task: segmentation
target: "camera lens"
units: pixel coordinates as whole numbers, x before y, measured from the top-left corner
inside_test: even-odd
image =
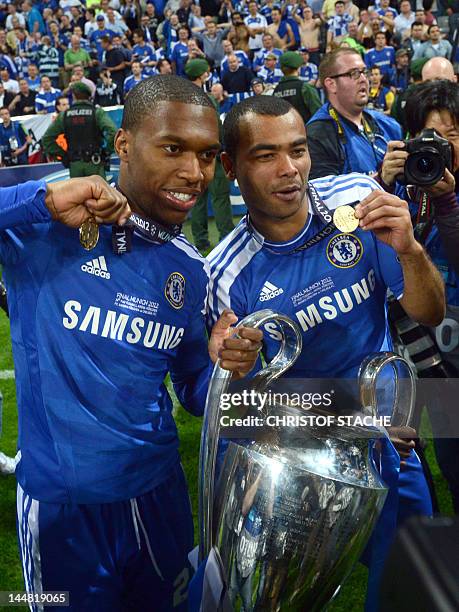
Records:
[[[410,154],[405,163],[405,179],[408,184],[423,186],[429,186],[435,184],[443,177],[445,170],[445,162],[443,158],[435,148],[425,147],[417,152]]]

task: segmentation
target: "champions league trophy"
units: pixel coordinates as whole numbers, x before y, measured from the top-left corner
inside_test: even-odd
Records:
[[[229,442],[218,486],[214,486],[216,458],[220,429],[221,395],[228,390],[231,373],[220,368],[217,362],[209,387],[201,442],[199,496],[200,540],[200,561],[211,553],[216,562],[225,594],[223,605],[206,606],[204,595],[200,610],[285,611],[323,610],[336,593],[363,551],[384,504],[387,488],[378,473],[371,457],[374,439],[385,435],[380,427],[302,427],[262,428],[262,438],[255,441]],[[391,377],[395,392],[394,413],[403,399],[408,412],[397,424],[408,422],[414,403],[414,375],[406,361],[393,353],[381,353],[364,360],[359,375],[360,397],[365,414],[376,415],[376,378],[389,363],[396,375]],[[267,309],[245,317],[238,325],[257,328],[269,321],[275,322],[282,336],[280,349],[269,365],[255,375],[251,382],[259,393],[291,367],[301,352],[302,342],[298,326],[287,317]],[[409,392],[405,398],[401,398],[396,362],[409,370]],[[269,414],[293,414],[304,411],[298,407],[276,404],[268,409]]]

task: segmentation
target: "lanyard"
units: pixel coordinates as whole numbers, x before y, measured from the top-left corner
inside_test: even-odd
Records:
[[[142,216],[134,212],[124,226],[112,226],[112,246],[114,253],[119,255],[131,251],[132,247],[132,235],[134,231],[138,233],[142,236],[149,242],[153,244],[160,245],[164,244],[176,238],[181,232],[182,225],[175,225],[168,227],[164,226],[153,220]],[[118,186],[114,186],[122,193]]]
[[[314,236],[310,238],[301,245],[287,252],[280,253],[264,245],[263,246],[269,251],[279,255],[289,254],[289,255],[304,251],[314,246],[335,231],[336,227],[332,219],[332,214],[329,208],[323,201],[312,183],[308,183],[308,189],[312,208],[314,212],[318,217],[324,226]],[[249,231],[254,234],[254,229],[250,221],[250,217],[247,218]],[[355,201],[346,205],[353,207],[360,202]]]

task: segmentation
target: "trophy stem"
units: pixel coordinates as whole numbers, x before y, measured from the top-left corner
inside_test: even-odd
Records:
[[[213,514],[216,460],[220,430],[221,404],[221,395],[226,392],[231,381],[232,373],[221,368],[218,361],[214,368],[207,394],[201,438],[199,468],[199,516],[200,534],[199,557],[200,562],[206,558],[213,545],[213,529],[212,524]],[[244,327],[258,328],[270,320],[278,324],[282,339],[280,349],[269,365],[252,378],[256,389],[260,392],[273,380],[279,377],[292,366],[301,352],[302,344],[302,338],[298,326],[288,317],[267,309],[256,312],[244,318],[234,330],[236,335],[239,328]]]

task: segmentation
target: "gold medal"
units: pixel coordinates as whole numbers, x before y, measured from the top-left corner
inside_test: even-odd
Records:
[[[98,225],[93,217],[91,216],[82,223],[79,229],[79,236],[80,242],[85,250],[91,250],[97,245],[99,237],[99,230]]]
[[[359,219],[356,218],[354,210],[351,206],[347,205],[343,205],[335,209],[333,213],[333,222],[337,229],[342,232],[347,233],[355,231],[359,225]]]

